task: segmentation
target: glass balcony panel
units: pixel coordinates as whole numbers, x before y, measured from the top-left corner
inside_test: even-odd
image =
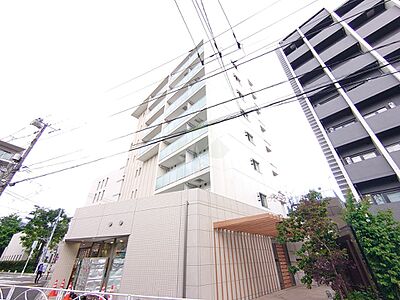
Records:
[[[188,163],[182,164],[161,176],[157,178],[156,183],[156,189],[159,189],[169,184],[191,175],[199,171],[208,167],[209,165],[209,160],[208,151],[201,154]]]
[[[154,143],[149,145],[138,149],[138,156],[140,156],[144,153],[149,150],[158,143]],[[146,145],[152,142],[156,139],[162,136],[162,132],[161,132],[158,134],[151,140],[143,144],[144,145]]]
[[[188,116],[181,118],[176,119],[168,124],[164,129],[163,131],[164,135],[166,135],[170,133],[181,124],[187,122],[190,118],[194,116],[195,115],[188,115]],[[206,103],[206,97],[203,97],[182,114],[180,115],[186,115],[191,113],[204,107]]]
[[[179,98],[168,107],[165,113],[166,117],[167,116],[178,107],[185,102],[193,95],[204,86],[205,86],[205,81],[201,82],[196,83],[190,87],[189,87],[187,91],[182,94]]]
[[[173,153],[184,146],[188,144],[205,133],[207,132],[207,128],[203,128],[198,130],[187,133],[177,140],[169,145],[167,147],[160,151],[160,160],[164,159],[164,158]]]
[[[188,79],[195,75],[202,67],[203,69],[203,65],[199,63],[200,64],[198,64],[184,76],[174,85],[177,88],[179,88],[184,85],[186,81],[190,81]]]

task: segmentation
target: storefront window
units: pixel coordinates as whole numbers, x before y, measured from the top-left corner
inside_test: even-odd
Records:
[[[121,238],[115,238],[93,243],[82,243],[76,259],[70,280],[74,283],[73,285],[75,289],[87,291],[100,291],[104,285],[108,292],[118,292],[120,287],[127,245],[127,237],[123,237]]]

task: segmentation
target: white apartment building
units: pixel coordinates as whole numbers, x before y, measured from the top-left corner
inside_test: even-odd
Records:
[[[294,281],[288,271],[290,260],[285,246],[275,242],[276,224],[286,212],[285,205],[269,195],[278,192],[275,181],[278,171],[271,161],[273,150],[268,134],[270,128],[261,111],[220,122],[229,116],[257,106],[257,96],[242,96],[252,90],[252,83],[236,71],[207,78],[218,65],[217,61],[210,63],[201,43],[170,73],[154,91],[135,108],[132,114],[138,121],[138,131],[135,135],[127,162],[119,201],[84,207],[77,210],[64,241],[50,284],[65,279],[77,290],[98,291],[103,287],[108,291],[133,294],[204,299],[252,299],[293,285]]]
[[[0,258],[0,261],[17,261],[26,260],[28,256],[21,242],[21,236],[23,236],[23,232],[18,232],[13,235],[9,243],[3,252]]]
[[[89,192],[85,206],[87,206],[106,203],[111,202],[119,201],[122,184],[124,180],[124,167],[120,168],[103,176],[99,177],[94,180]]]
[[[284,214],[284,208],[273,203],[267,203],[266,195],[277,192],[275,178],[278,172],[272,161],[272,147],[268,133],[269,126],[261,111],[207,127],[205,125],[240,111],[255,107],[258,99],[256,95],[239,97],[252,91],[253,84],[248,79],[241,76],[237,70],[227,73],[229,83],[224,75],[207,78],[218,64],[209,62],[205,58],[202,44],[197,49],[192,51],[162,82],[134,111],[132,115],[138,119],[138,132],[134,138],[133,146],[144,142],[150,145],[130,153],[121,195],[122,199],[138,198],[193,188],[205,189],[213,193],[241,201],[253,206],[266,208],[273,212]],[[221,105],[217,104],[235,97],[240,98]],[[199,57],[206,63],[203,67]],[[187,130],[188,134],[178,135]],[[166,139],[170,135],[177,135]],[[159,138],[163,141],[156,142]]]

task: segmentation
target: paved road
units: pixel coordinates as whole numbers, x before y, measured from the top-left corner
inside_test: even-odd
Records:
[[[30,274],[26,274],[20,277],[20,274],[10,273],[0,273],[0,288],[3,295],[2,296],[0,292],[0,299],[5,299],[10,291],[10,287],[6,287],[3,285],[14,285],[23,286],[27,288],[16,288],[13,293],[11,300],[24,300],[25,298],[24,292],[29,288],[40,287],[44,285],[45,281],[43,278],[40,283],[36,284],[34,282],[34,275]],[[38,292],[36,291],[28,291],[27,294],[27,300],[34,300]]]

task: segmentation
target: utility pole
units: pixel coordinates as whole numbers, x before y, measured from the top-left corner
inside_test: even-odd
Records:
[[[40,264],[43,262],[49,248],[50,244],[55,232],[56,228],[58,224],[63,210],[60,208],[56,219],[54,222],[53,226],[52,231],[49,237],[45,247],[42,252],[40,256],[40,258],[35,270],[35,274]]]
[[[1,196],[4,190],[10,185],[11,181],[16,173],[18,172],[22,165],[24,161],[47,127],[49,125],[45,123],[44,123],[42,118],[38,118],[31,122],[30,125],[32,125],[38,128],[39,130],[27,149],[25,151],[18,160],[15,164],[11,163],[7,166],[7,171],[2,179],[1,178],[0,185],[0,196]]]

